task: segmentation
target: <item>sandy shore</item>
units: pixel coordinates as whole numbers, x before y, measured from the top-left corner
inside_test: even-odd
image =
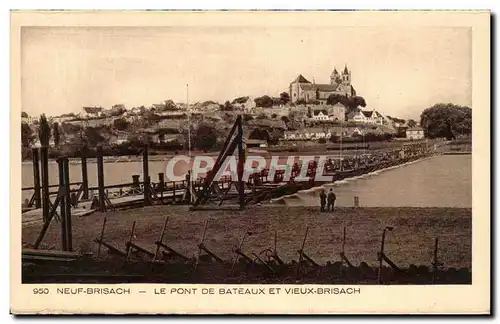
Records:
[[[387,234],[385,252],[398,266],[406,267],[412,264],[431,266],[435,236],[440,238],[438,256],[444,267],[471,268],[471,209],[446,208],[340,208],[330,214],[320,213],[316,207],[255,206],[242,211],[212,210],[189,211],[187,206],[156,206],[146,208],[103,213],[73,219],[73,245],[75,250],[97,252],[97,244],[92,241],[99,237],[104,216],[107,220],[104,240],[123,250],[133,222],[137,221],[134,242],[151,251],[155,250],[154,242],[158,239],[165,217],[170,217],[164,241],[189,258],[197,255],[205,220],[210,219],[205,241],[206,246],[224,260],[231,261],[234,257],[232,250],[246,230],[252,232],[241,250],[247,254],[257,253],[274,245],[274,231],[277,231],[277,252],[286,263],[298,259],[298,252],[308,226],[309,232],[304,251],[319,264],[339,261],[342,242],[342,227],[346,226],[345,254],[355,266],[365,261],[369,266],[376,266],[382,231],[385,226],[393,226],[394,230]],[[42,243],[41,249],[59,249],[60,239],[60,224],[53,221]],[[25,247],[34,242],[41,228],[40,224],[23,226],[22,240]],[[103,248],[104,256],[107,249]]]

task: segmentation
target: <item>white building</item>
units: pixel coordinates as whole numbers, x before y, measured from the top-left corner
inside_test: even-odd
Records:
[[[30,116],[26,116],[28,117],[21,117],[23,123],[26,123],[30,125],[34,123],[35,120],[37,120],[37,118]]]
[[[329,121],[330,119],[329,115],[328,117],[328,112],[325,110],[313,110],[311,119],[315,120],[316,121]]]
[[[100,117],[103,113],[103,108],[101,107],[83,107],[84,112],[86,117]]]
[[[239,109],[243,111],[248,114],[256,113],[260,113],[262,111],[256,111],[256,104],[254,100],[256,98],[250,96],[246,97],[239,98],[238,102],[233,101],[232,105],[237,109]]]
[[[345,118],[345,106],[339,103],[335,105],[331,106],[327,105],[323,105],[315,106],[312,111],[312,115],[311,119],[318,121],[343,121]]]
[[[364,110],[358,109],[348,115],[348,120],[351,121],[359,123],[366,123],[382,125],[384,124],[384,116],[378,112],[374,110],[368,111],[370,110]]]
[[[418,127],[413,127],[415,128],[410,128],[406,130],[406,138],[414,140],[424,139],[424,131],[422,128]]]

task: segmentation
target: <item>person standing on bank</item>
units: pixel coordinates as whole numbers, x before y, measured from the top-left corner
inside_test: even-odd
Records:
[[[323,212],[325,211],[326,202],[327,200],[327,196],[324,189],[320,192],[319,198],[320,196],[320,202],[321,208],[320,206],[320,211]]]
[[[334,210],[334,208],[336,197],[335,192],[334,194],[333,189],[330,189],[330,191],[327,197],[328,204],[327,207],[327,211],[329,212]]]

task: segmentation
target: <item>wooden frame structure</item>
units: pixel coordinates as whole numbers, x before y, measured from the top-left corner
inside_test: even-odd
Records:
[[[193,208],[194,208],[205,203],[215,195],[219,199],[219,205],[221,205],[229,191],[231,187],[230,185],[222,194],[220,189],[214,180],[223,166],[225,166],[225,162],[228,157],[232,156],[236,149],[238,150],[237,177],[237,186],[240,209],[243,209],[245,205],[245,199],[243,175],[244,171],[245,155],[243,144],[243,131],[242,116],[239,115],[226,139],[222,149],[211,171],[207,175],[203,183],[202,188],[197,194],[196,199],[193,204]]]

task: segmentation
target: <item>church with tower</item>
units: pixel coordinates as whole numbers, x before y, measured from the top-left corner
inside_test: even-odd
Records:
[[[356,92],[351,83],[351,71],[348,71],[347,64],[341,74],[339,73],[335,67],[330,76],[330,84],[315,84],[314,79],[312,83],[300,74],[295,80],[290,83],[289,90],[290,100],[295,103],[300,100],[307,102],[318,101],[322,103],[325,103],[327,99],[331,94],[335,94],[350,97],[356,95]]]

